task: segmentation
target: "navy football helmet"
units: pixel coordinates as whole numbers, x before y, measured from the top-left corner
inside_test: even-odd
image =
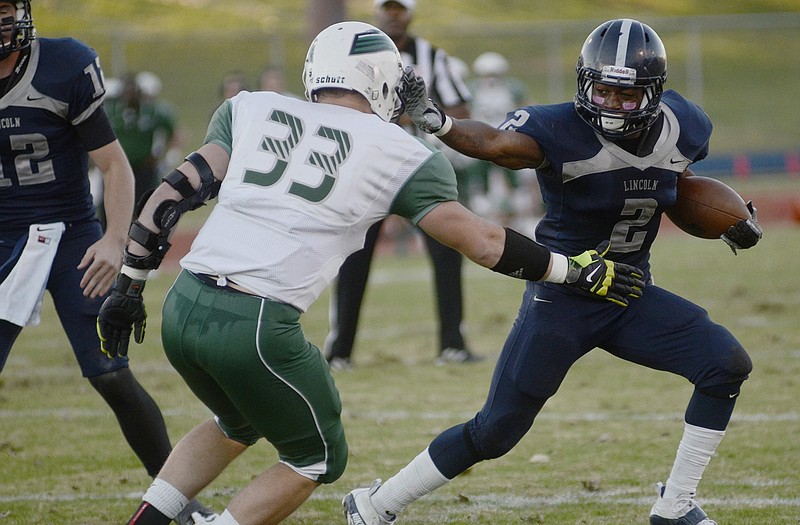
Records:
[[[0,59],[4,59],[14,52],[29,47],[32,41],[35,37],[35,30],[31,13],[30,0],[22,0],[13,2],[16,8],[16,12],[14,17],[5,17],[0,20],[0,31],[2,35],[2,39],[0,39]]]
[[[574,101],[576,110],[581,117],[603,136],[610,139],[627,137],[650,127],[660,114],[659,105],[667,75],[667,61],[665,48],[659,36],[647,25],[632,19],[619,19],[604,22],[590,34],[583,45],[577,64],[577,90]],[[592,100],[594,83],[600,83],[613,86],[640,88],[644,90],[642,101],[638,108],[611,110]]]

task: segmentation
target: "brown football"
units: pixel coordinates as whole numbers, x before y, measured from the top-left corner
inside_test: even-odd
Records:
[[[750,218],[750,213],[744,201],[738,193],[729,186],[716,179],[700,176],[679,177],[677,185],[677,199],[675,205],[666,210],[666,214],[673,223],[684,231],[699,238],[714,239],[718,238],[739,220]]]

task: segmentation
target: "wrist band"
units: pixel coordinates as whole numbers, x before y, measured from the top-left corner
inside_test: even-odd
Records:
[[[442,127],[437,131],[433,133],[435,136],[440,137],[448,133],[452,129],[453,122],[450,116],[446,115]]]
[[[550,272],[543,281],[555,283],[563,283],[565,282],[569,266],[567,257],[561,254],[552,253],[552,266]]]
[[[149,270],[133,268],[127,265],[123,265],[119,273],[126,275],[132,279],[141,280],[143,281],[147,279],[149,275]]]

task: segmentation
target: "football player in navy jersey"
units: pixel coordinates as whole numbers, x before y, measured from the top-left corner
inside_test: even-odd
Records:
[[[573,103],[525,107],[512,112],[497,129],[476,121],[450,119],[427,97],[423,80],[407,70],[402,89],[407,112],[418,127],[437,136],[459,152],[513,169],[535,168],[547,211],[536,232],[537,240],[555,252],[572,253],[609,241],[608,258],[644,269],[649,282],[640,299],[621,309],[559,284],[529,282],[517,317],[497,363],[486,403],[473,419],[442,432],[405,468],[385,482],[352,491],[343,502],[349,523],[391,523],[406,505],[441,486],[480,461],[504,456],[527,432],[548,398],[554,395],[572,364],[596,346],[630,362],[684,376],[695,388],[686,410],[683,436],[667,483],[658,485],[659,494],[648,518],[651,525],[715,525],[695,501],[697,486],[726,429],[742,384],[753,368],[747,352],[728,330],[712,321],[700,307],[653,284],[648,257],[665,208],[675,203],[678,177],[690,176],[689,165],[706,157],[712,126],[705,112],[674,91],[662,91],[667,73],[666,51],[659,37],[649,26],[634,20],[621,19],[604,22],[586,38],[577,66],[578,89]],[[753,247],[762,235],[751,204],[752,219],[738,222],[723,238],[734,250]]]
[[[172,450],[160,409],[131,373],[127,358],[109,359],[101,353],[95,326],[97,313],[120,268],[130,220],[133,212],[133,174],[102,107],[105,92],[100,64],[95,51],[75,39],[36,38],[29,1],[0,2],[0,211],[0,371],[22,327],[38,324],[44,290],[48,289],[83,375],[111,407],[128,442],[151,476],[155,476]],[[103,172],[107,228],[104,233],[93,209],[87,172],[89,159]],[[188,511],[205,511],[196,506]]]

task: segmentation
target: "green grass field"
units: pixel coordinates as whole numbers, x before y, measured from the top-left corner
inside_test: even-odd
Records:
[[[667,477],[682,429],[682,413],[692,388],[682,379],[640,368],[595,350],[579,362],[523,440],[508,456],[478,465],[447,486],[408,508],[401,521],[406,524],[644,524],[654,496],[654,483]],[[662,235],[653,254],[656,282],[705,306],[713,318],[729,327],[750,351],[756,369],[745,385],[730,428],[700,487],[700,503],[721,524],[800,525],[800,410],[796,407],[800,384],[800,274],[796,270],[800,229],[788,224],[765,228],[765,237],[758,247],[734,257],[722,242],[703,241],[680,234]],[[0,525],[124,523],[150,481],[123,439],[110,412],[80,374],[49,302],[42,326],[23,331],[0,379]],[[345,404],[344,420],[352,453],[346,474],[333,485],[322,487],[286,524],[342,523],[339,501],[349,489],[392,474],[426,446],[439,431],[469,418],[482,405],[493,367],[493,359],[474,365],[434,367],[435,327],[428,259],[416,256],[379,258],[373,271],[355,354],[356,370],[335,375]],[[151,281],[146,292],[150,315],[146,342],[131,349],[133,371],[162,407],[173,441],[209,415],[170,368],[159,347],[160,303],[175,274],[164,270]],[[515,315],[524,284],[468,264],[465,272],[467,333],[474,351],[495,358]],[[271,448],[262,441],[246,453],[201,495],[202,500],[221,510],[233,493],[277,459]],[[327,329],[327,296],[323,296],[303,318],[307,337],[320,346]]]

